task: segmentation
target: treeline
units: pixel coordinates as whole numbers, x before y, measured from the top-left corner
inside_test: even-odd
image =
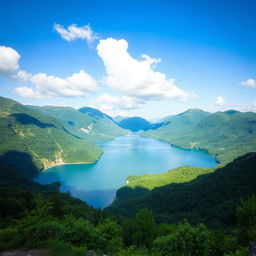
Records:
[[[252,196],[240,202],[236,208],[236,225],[230,229],[209,230],[204,224],[192,225],[186,220],[177,225],[163,224],[157,225],[150,210],[143,208],[138,211],[134,219],[124,219],[108,216],[103,211],[92,209],[84,203],[71,197],[67,194],[61,194],[57,191],[37,192],[18,189],[8,189],[0,188],[0,251],[17,249],[24,250],[39,248],[47,249],[47,256],[78,256],[93,255],[134,256],[150,255],[155,256],[180,256],[185,255],[206,256],[210,255],[217,256],[248,256],[249,241],[256,241],[256,197]]]
[[[176,170],[174,177],[172,177],[171,172],[163,175],[167,180],[165,176],[169,174],[171,179],[173,179],[173,183],[164,186],[160,186],[151,190],[141,187],[148,184],[146,175],[141,177],[141,186],[133,188],[125,186],[117,191],[116,200],[106,210],[112,214],[133,217],[140,208],[145,207],[151,209],[158,223],[178,223],[184,219],[194,224],[202,222],[213,228],[220,228],[233,226],[235,222],[235,209],[241,198],[247,197],[256,193],[256,153],[249,153],[240,157],[223,167],[219,168],[214,172],[201,175],[189,182],[179,183],[178,175]],[[150,175],[149,177],[153,184],[156,184],[159,177],[161,182],[161,174],[159,175]],[[133,182],[140,183],[140,177]],[[181,171],[181,180],[183,179],[184,173]],[[153,181],[154,177],[157,181]]]
[[[92,143],[87,139],[82,139],[69,133],[63,126],[60,120],[45,114],[6,98],[0,97],[0,162],[6,166],[14,167],[22,171],[26,175],[31,176],[41,169],[49,167],[57,162],[73,163],[76,162],[96,162],[102,153],[102,151],[97,145]],[[28,164],[24,159],[24,157],[19,157],[16,153],[29,155],[31,159]],[[13,154],[16,154],[14,158]]]
[[[217,157],[217,158],[221,164],[227,164],[236,158],[249,152],[256,152],[256,113],[250,112],[244,113],[232,110],[223,112],[210,113],[195,109],[191,109],[183,113],[171,117],[161,124],[159,128],[146,131],[140,134],[143,136],[151,137],[162,140],[174,145],[185,148],[197,148],[206,149],[211,154]]]

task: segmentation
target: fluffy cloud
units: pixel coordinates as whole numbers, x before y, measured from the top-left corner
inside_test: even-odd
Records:
[[[224,98],[220,96],[216,97],[216,99],[215,104],[219,106],[222,106],[226,104],[226,102]]]
[[[112,96],[107,93],[104,93],[91,101],[91,105],[112,116],[119,115],[127,115],[126,111],[140,108],[144,103],[143,101],[136,98],[125,96]]]
[[[107,93],[104,93],[98,97],[94,100],[94,104],[99,105],[108,105],[112,107],[112,108],[119,109],[127,110],[139,108],[143,103],[142,101],[135,98],[130,97],[126,96],[122,96],[118,97],[116,96],[112,96]]]
[[[242,82],[241,84],[244,86],[249,87],[255,89],[256,89],[256,80],[255,80],[251,78],[247,80]]]
[[[27,86],[15,88],[15,92],[19,94],[20,96],[28,98],[36,98],[59,97],[69,97],[84,96],[86,92],[94,91],[96,88],[96,81],[88,74],[82,70],[78,73],[75,73],[71,76],[66,78],[61,78],[53,76],[49,76],[45,73],[41,73],[34,75],[29,76],[29,81],[36,87],[33,89]]]
[[[66,30],[62,25],[58,24],[56,24],[55,23],[54,28],[60,35],[63,39],[68,41],[72,41],[76,39],[83,39],[87,41],[88,43],[92,43],[94,40],[98,38],[98,37],[93,31],[89,25],[84,25],[86,26],[79,27],[75,24],[70,25]]]
[[[17,51],[9,47],[4,46],[0,46],[0,75],[5,76],[11,76],[16,73],[19,68],[19,62],[20,56]]]
[[[13,49],[9,47],[0,46],[0,75],[4,76],[11,79],[15,79],[20,82],[27,85],[15,88],[15,92],[19,94],[20,96],[28,98],[36,98],[59,97],[70,97],[83,96],[86,92],[90,92],[95,90],[97,86],[97,82],[93,77],[86,73],[82,70],[66,78],[61,78],[54,76],[50,76],[45,73],[40,73],[32,75],[25,71],[19,69],[19,63],[20,55]],[[27,86],[28,83],[31,86]]]
[[[123,39],[119,40],[116,40],[112,38],[107,38],[109,39],[101,40],[97,46],[97,50],[98,54],[103,61],[105,66],[107,77],[106,75],[105,81],[108,86],[130,96],[148,100],[171,99],[178,99],[185,100],[190,97],[194,97],[197,95],[188,93],[174,85],[174,79],[167,79],[166,75],[154,70],[154,65],[160,62],[162,60],[152,58],[147,55],[141,55],[142,60],[134,59],[128,52],[128,45],[127,41]]]

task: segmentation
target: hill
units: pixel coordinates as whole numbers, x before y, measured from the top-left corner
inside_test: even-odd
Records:
[[[103,113],[96,109],[85,107],[78,110],[68,107],[46,106],[44,107],[32,106],[32,108],[37,110],[44,114],[49,115],[59,120],[65,128],[67,132],[79,138],[83,138],[92,142],[99,142],[113,139],[117,136],[123,135],[128,132],[123,129],[109,116]]]
[[[212,114],[198,110],[193,109],[172,117],[168,120],[159,128],[141,133],[142,136],[151,137],[166,141],[173,145],[186,148],[201,148],[207,150],[210,154],[215,155],[222,164],[225,164],[231,161],[237,157],[246,153],[256,151],[256,113],[249,112],[247,113],[243,113],[236,111],[219,112]]]
[[[134,132],[137,131],[144,130],[144,131],[149,129],[151,127],[151,123],[149,123],[146,119],[139,117],[131,117],[123,119],[119,122],[119,124],[120,126],[125,129],[128,129]]]
[[[0,97],[0,159],[1,165],[17,168],[27,175],[31,175],[41,169],[49,167],[57,164],[81,162],[95,162],[102,155],[102,150],[96,145],[85,139],[82,139],[68,132],[59,120],[55,118],[30,108],[10,99]],[[30,165],[29,163],[33,163],[35,165]]]
[[[185,218],[189,221],[193,223],[203,222],[214,227],[227,226],[233,224],[235,220],[234,211],[235,213],[235,206],[241,198],[249,196],[256,193],[256,153],[249,153],[236,159],[222,168],[218,168],[215,172],[201,175],[191,181],[187,182],[184,178],[184,173],[180,174],[181,180],[174,179],[171,184],[163,186],[157,187],[151,190],[144,188],[145,180],[141,180],[141,186],[138,180],[134,189],[132,183],[118,190],[116,199],[110,207],[106,210],[112,213],[130,217],[135,215],[138,210],[143,207],[147,207],[151,209],[158,222],[162,222],[177,223]],[[150,183],[154,177],[159,181],[159,175],[149,175]],[[162,175],[172,176],[171,172]],[[186,167],[185,171],[189,172],[190,167]],[[176,174],[180,170],[176,169]]]

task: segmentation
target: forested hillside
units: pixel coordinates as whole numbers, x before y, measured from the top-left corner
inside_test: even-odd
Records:
[[[70,133],[63,127],[62,123],[55,118],[48,116],[12,100],[6,98],[0,97],[0,128],[1,132],[0,137],[0,161],[2,165],[14,167],[19,169],[28,175],[30,175],[41,169],[49,167],[56,164],[80,162],[94,162],[101,156],[102,150],[96,145],[85,139],[80,138]]]
[[[142,130],[147,130],[151,127],[151,123],[146,120],[146,119],[139,117],[127,117],[129,118],[125,118],[121,120],[120,119],[119,125],[125,129],[128,129],[134,132]]]
[[[98,110],[86,107],[79,110],[74,109],[70,107],[44,106],[46,107],[31,106],[32,108],[45,114],[53,117],[59,120],[68,132],[80,138],[86,139],[92,142],[99,142],[113,139],[117,136],[123,135],[127,133],[127,131],[123,129],[109,116],[103,113]]]
[[[191,167],[179,168],[168,173],[152,175],[145,175],[131,181],[129,185],[122,188],[117,192],[116,201],[107,209],[110,213],[133,217],[137,211],[142,207],[147,207],[152,209],[154,215],[159,222],[177,223],[185,218],[193,223],[203,222],[212,227],[219,227],[232,225],[235,220],[235,207],[241,198],[256,194],[256,153],[249,153],[236,159],[232,162],[221,168],[219,168],[215,171],[211,170],[208,171],[200,168]],[[169,184],[165,186],[165,181],[160,182],[161,175]],[[196,177],[201,171],[201,175],[194,179],[192,177]],[[153,186],[157,186],[154,189],[150,190]],[[133,181],[137,185],[134,187]]]
[[[154,129],[141,133],[142,136],[152,137],[158,139],[166,141],[171,144],[181,147],[188,148],[197,148],[206,149],[210,154],[215,155],[222,164],[225,164],[231,161],[237,157],[246,153],[256,151],[256,113],[249,112],[245,113],[231,110],[224,112],[219,112],[212,114],[198,110],[193,109],[172,117],[163,123],[163,124],[160,128]]]

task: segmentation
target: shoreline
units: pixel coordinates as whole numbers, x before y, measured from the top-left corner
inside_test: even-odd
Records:
[[[80,162],[68,163],[57,163],[50,166],[46,168],[41,169],[40,173],[41,172],[42,172],[49,169],[57,166],[65,165],[69,165],[84,164],[92,164],[97,163],[99,159],[98,159],[95,161]]]
[[[219,157],[214,154],[214,153],[212,154],[206,149],[198,147],[182,147],[178,145],[174,144],[173,144],[170,142],[166,140],[162,139],[160,139],[148,136],[142,136],[139,134],[140,137],[145,138],[154,139],[159,141],[164,142],[173,147],[176,148],[184,150],[199,150],[204,152],[213,157],[214,157],[215,160],[217,164],[217,166],[221,164],[222,164],[218,158]]]

